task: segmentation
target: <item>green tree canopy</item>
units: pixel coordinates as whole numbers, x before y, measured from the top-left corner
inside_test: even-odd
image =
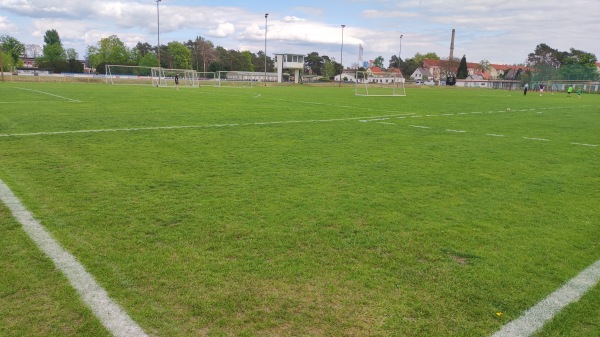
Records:
[[[373,65],[382,69],[384,68],[384,58],[382,56],[379,56],[373,61]]]
[[[315,76],[316,75],[323,75],[323,71],[324,61],[323,57],[320,56],[318,52],[312,52],[308,54],[307,54],[304,60],[305,60],[305,66],[309,68]]]
[[[25,45],[15,38],[11,36],[7,35],[2,35],[0,38],[0,46],[3,51],[10,56],[13,65],[18,65],[20,62],[20,56],[25,53]],[[4,60],[2,61],[6,62],[9,60]]]
[[[174,41],[169,43],[168,44],[168,49],[171,56],[172,63],[171,64],[171,68],[180,69],[191,69],[191,53],[189,49],[183,44],[179,42]]]
[[[140,58],[138,62],[138,66],[153,67],[157,67],[158,65],[158,60],[156,55],[152,53],[147,53],[142,57]]]
[[[48,63],[63,61],[67,61],[67,56],[57,31],[53,29],[46,31],[44,38],[45,45],[43,47],[43,55],[37,61],[38,65],[43,62]]]

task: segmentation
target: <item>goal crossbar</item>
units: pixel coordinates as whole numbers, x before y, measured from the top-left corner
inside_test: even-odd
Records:
[[[358,96],[381,97],[397,96],[401,97],[406,96],[405,85],[405,80],[400,73],[394,72],[379,72],[375,73],[368,71],[357,71],[356,75],[355,90],[355,95]]]

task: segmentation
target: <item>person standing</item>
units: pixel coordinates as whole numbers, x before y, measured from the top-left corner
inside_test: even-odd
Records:
[[[524,86],[523,90],[524,94],[525,97],[526,95],[528,90],[528,86],[527,82]]]
[[[580,86],[577,91],[577,96],[579,100],[581,97],[582,90]]]
[[[569,94],[566,96],[571,97],[571,94],[573,90],[572,85],[569,85],[567,92]]]
[[[544,85],[542,84],[540,84],[539,88],[540,96],[542,96],[544,89]]]
[[[176,90],[178,90],[179,84],[179,76],[180,75],[176,74],[174,80],[175,80],[175,84]]]

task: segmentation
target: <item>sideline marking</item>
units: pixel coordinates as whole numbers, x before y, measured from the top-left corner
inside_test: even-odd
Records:
[[[505,337],[530,336],[543,327],[545,323],[551,319],[565,307],[570,304],[577,301],[588,291],[600,281],[600,260],[598,260],[569,281],[564,285],[537,304],[523,313],[519,318],[506,324],[502,329],[495,333],[492,337]]]
[[[579,143],[573,142],[570,144],[575,145],[584,146],[593,147],[597,147],[599,146],[595,144]]]
[[[16,87],[14,88],[22,90],[30,91],[43,94],[52,96],[67,100],[73,102],[81,103],[81,101],[72,99],[65,97],[49,93],[41,91],[31,89]]]
[[[82,264],[77,261],[76,257],[66,251],[34,217],[24,206],[5,183],[0,178],[0,199],[9,208],[13,215],[22,225],[24,230],[35,243],[53,262],[58,269],[64,274],[83,300],[103,324],[115,337],[144,337],[148,336],[136,322],[132,320],[124,310],[110,298],[108,294],[95,280],[91,274],[87,272]]]
[[[523,137],[525,139],[529,140],[544,141],[548,142],[550,141],[549,139],[539,138]]]
[[[90,133],[115,132],[132,131],[164,130],[181,129],[197,129],[208,128],[231,127],[241,126],[264,125],[290,124],[303,123],[322,123],[343,121],[366,120],[372,120],[375,118],[382,120],[388,119],[392,117],[400,118],[403,116],[410,116],[410,114],[393,114],[391,115],[361,117],[341,118],[317,120],[318,119],[306,120],[299,120],[277,121],[265,122],[243,123],[221,124],[194,125],[182,126],[164,126],[150,127],[128,128],[93,129],[85,130],[55,131],[26,133],[4,134],[0,134],[0,137],[22,137],[46,135],[62,135],[67,134]]]

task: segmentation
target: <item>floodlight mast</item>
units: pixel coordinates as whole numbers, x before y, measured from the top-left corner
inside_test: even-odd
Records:
[[[344,70],[343,61],[343,36],[344,29],[346,25],[341,25],[342,31],[342,35],[341,52],[341,60],[340,58],[341,68],[340,77],[339,86],[341,87],[342,82],[343,68]]]
[[[264,54],[265,52],[264,58],[265,56],[264,69],[264,77],[263,81],[265,82],[264,85],[267,86],[267,82],[266,84],[267,78],[266,74],[267,72],[267,34],[268,28],[267,19],[269,14],[267,12],[265,15],[265,47]]]
[[[401,67],[401,57],[402,41],[403,36],[401,33],[400,38],[400,46],[398,58],[398,69],[402,68]]]

